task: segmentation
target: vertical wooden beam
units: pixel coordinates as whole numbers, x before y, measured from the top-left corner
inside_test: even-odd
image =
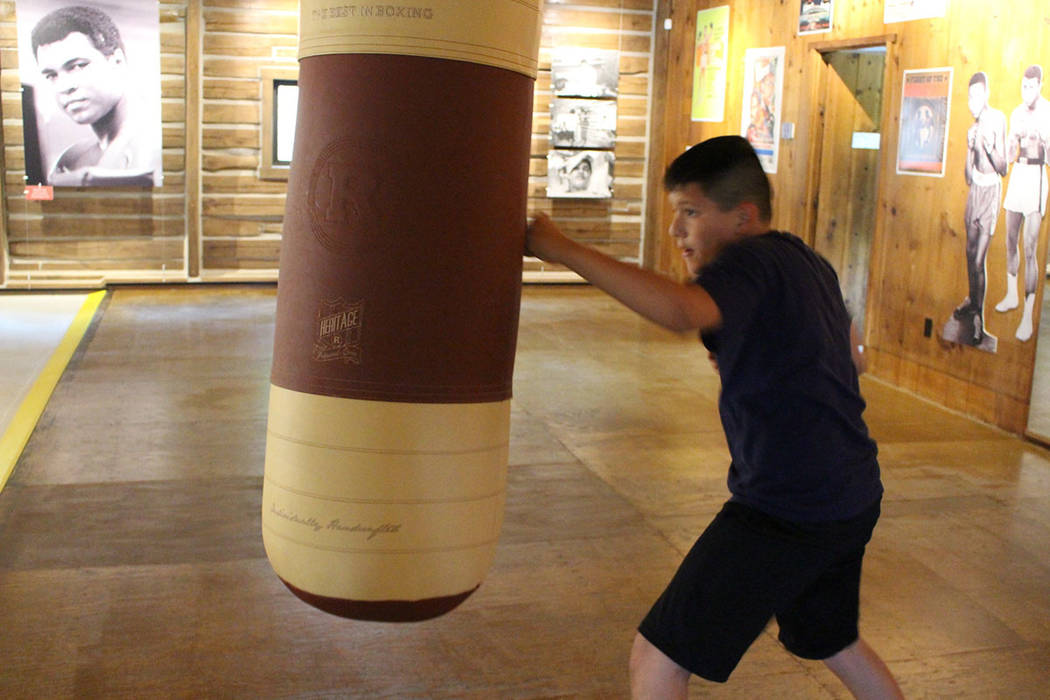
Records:
[[[669,63],[670,31],[664,29],[664,21],[671,18],[673,0],[656,0],[653,30],[654,37],[651,59],[651,73],[648,146],[645,200],[645,219],[642,234],[642,266],[647,269],[659,269],[660,240],[663,231],[662,222],[662,185],[666,147],[666,95],[668,83]]]
[[[6,284],[7,269],[9,263],[8,250],[7,221],[8,211],[4,178],[0,175],[0,200],[3,204],[2,211],[0,211],[0,288]],[[4,148],[4,141],[0,133],[0,173],[6,173],[7,171],[3,156]]]
[[[203,0],[188,0],[186,20],[186,48],[185,131],[186,135],[185,150],[185,209],[187,244],[187,274],[190,279],[199,278],[201,273],[202,245],[202,213],[201,208],[202,196],[201,181],[202,105],[202,36],[203,24],[201,7]]]
[[[7,173],[6,158],[6,145],[2,129],[0,129],[0,287],[6,286],[8,267],[9,263],[7,225],[9,209],[7,200],[5,179],[4,175]],[[3,110],[0,106],[0,123],[3,119]]]

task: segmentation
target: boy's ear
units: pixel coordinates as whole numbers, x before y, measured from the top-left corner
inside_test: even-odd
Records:
[[[759,218],[759,211],[757,205],[752,202],[745,201],[737,205],[738,225],[743,226],[758,222]]]

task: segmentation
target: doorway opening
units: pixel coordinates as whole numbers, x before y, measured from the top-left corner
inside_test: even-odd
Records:
[[[813,248],[830,261],[837,273],[848,310],[858,331],[864,337],[871,253],[876,221],[878,182],[881,152],[887,47],[885,43],[874,45],[818,49],[822,62],[814,131],[817,144],[814,149],[816,174],[814,209],[809,233]]]

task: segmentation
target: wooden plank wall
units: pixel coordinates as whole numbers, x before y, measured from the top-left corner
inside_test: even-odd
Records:
[[[262,91],[261,72],[270,67],[297,68],[298,3],[294,0],[255,0],[249,4],[238,0],[205,0],[203,14],[202,198],[203,276],[273,278],[277,265],[287,182],[260,179],[257,175],[261,146],[260,128]]]
[[[981,69],[990,76],[991,105],[1008,115],[1020,102],[1020,75],[1030,63],[1041,63],[1047,72],[1042,96],[1050,96],[1050,5],[1028,0],[1007,0],[992,4],[950,2],[947,17],[884,25],[882,3],[865,0],[835,0],[834,29],[826,34],[797,36],[798,3],[771,3],[764,0],[696,0],[674,3],[665,116],[665,162],[690,144],[715,135],[739,132],[744,54],[748,47],[786,46],[786,65],[781,119],[796,125],[795,139],[781,141],[778,173],[773,174],[775,226],[812,238],[815,182],[811,174],[820,151],[814,131],[820,115],[815,113],[823,67],[819,51],[871,42],[888,44],[881,156],[868,296],[867,342],[873,374],[938,403],[1015,432],[1024,432],[1035,356],[1035,339],[1022,343],[1014,337],[1021,310],[1003,314],[991,310],[1005,292],[1005,233],[1002,215],[987,258],[986,328],[999,339],[997,354],[940,341],[937,333],[966,294],[964,209],[968,190],[963,175],[968,128],[973,120],[967,108],[967,86],[971,73]],[[897,175],[895,164],[903,70],[953,67],[946,175],[942,178]],[[693,38],[697,10],[730,3],[730,55],[725,122],[692,123],[689,116]],[[674,251],[664,241],[654,258],[659,269],[677,273]],[[1047,220],[1043,223],[1038,260],[1045,265]],[[923,335],[927,318],[935,329],[930,338]]]
[[[0,64],[5,168],[6,278],[0,282],[3,287],[100,285],[111,281],[276,280],[286,183],[259,178],[262,71],[268,68],[296,69],[297,0],[190,0],[160,3],[163,87],[164,187],[151,190],[58,190],[54,202],[27,203],[23,196],[24,170],[14,1],[0,0]],[[644,224],[655,0],[547,0],[544,18],[540,75],[537,82],[529,198],[530,208],[550,212],[574,235],[626,260],[638,260]],[[621,50],[615,195],[611,200],[550,200],[545,197],[550,95],[550,57],[553,49],[567,45]],[[543,266],[532,260],[526,268],[534,271]]]
[[[653,59],[654,0],[545,0],[544,23],[540,54],[540,72],[535,93],[530,191],[530,210],[548,212],[569,235],[626,261],[640,262],[646,203],[647,165]],[[549,112],[551,99],[550,70],[552,52],[567,47],[619,50],[620,54],[613,198],[602,200],[547,199],[545,191],[547,180],[547,154],[550,149]],[[526,260],[526,271],[551,268],[537,261]]]

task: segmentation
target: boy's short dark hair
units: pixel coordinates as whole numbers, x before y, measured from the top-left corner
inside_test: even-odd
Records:
[[[772,188],[755,151],[747,140],[738,136],[722,136],[707,140],[693,146],[674,160],[665,172],[664,185],[667,190],[674,190],[693,183],[699,185],[705,196],[717,204],[725,212],[744,202],[755,204],[762,219],[767,221],[772,218]]]
[[[106,13],[93,7],[81,6],[68,6],[53,11],[39,20],[32,31],[30,39],[34,56],[40,46],[57,42],[76,32],[86,35],[97,50],[108,58],[118,49],[125,50],[118,28]]]
[[[1026,69],[1024,73],[1024,79],[1037,79],[1041,84],[1043,77],[1043,71],[1041,66],[1037,64],[1033,64]]]

